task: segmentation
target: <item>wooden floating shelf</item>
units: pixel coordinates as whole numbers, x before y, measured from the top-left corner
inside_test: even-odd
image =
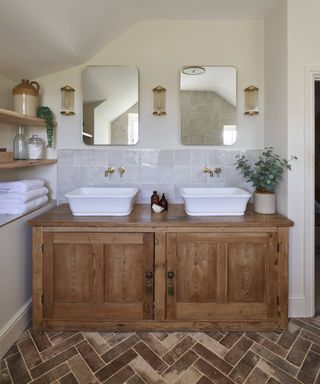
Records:
[[[10,110],[2,109],[0,107],[0,122],[7,124],[22,125],[27,126],[45,126],[45,120],[40,118],[24,115]]]
[[[45,159],[43,160],[17,160],[10,162],[4,163],[0,163],[0,169],[12,169],[17,168],[32,167],[37,166],[48,165],[57,163],[57,159]]]

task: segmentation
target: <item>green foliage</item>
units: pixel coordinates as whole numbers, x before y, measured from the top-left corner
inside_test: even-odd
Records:
[[[290,161],[298,158],[295,156],[291,156],[289,160],[284,159],[280,159],[279,155],[274,153],[273,147],[265,147],[254,166],[250,165],[248,159],[243,155],[237,155],[235,164],[241,175],[248,179],[247,182],[251,182],[258,192],[274,192],[282,176],[283,171],[287,169],[291,171],[291,166]]]
[[[49,107],[45,106],[39,106],[37,110],[37,117],[45,119],[46,124],[47,140],[47,147],[50,148],[52,147],[53,137],[53,126],[54,128],[53,114]]]

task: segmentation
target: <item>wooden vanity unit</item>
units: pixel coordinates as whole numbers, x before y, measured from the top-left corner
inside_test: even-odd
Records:
[[[282,215],[256,215],[250,206],[245,216],[231,217],[192,217],[185,214],[183,204],[169,206],[169,211],[160,214],[152,213],[149,205],[135,205],[133,212],[127,217],[77,217],[72,215],[68,205],[60,205],[29,222],[33,227],[33,329],[94,329],[102,331],[171,330],[269,330],[286,328],[288,319],[288,229],[294,223]]]

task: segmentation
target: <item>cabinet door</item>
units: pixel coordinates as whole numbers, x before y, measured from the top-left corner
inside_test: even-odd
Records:
[[[153,234],[133,233],[44,233],[43,283],[44,305],[44,318],[51,319],[108,320],[140,320],[153,318],[153,274],[152,276],[154,254],[153,249]]]
[[[277,315],[277,283],[276,234],[270,233],[223,234],[219,233],[172,233],[167,235],[167,319],[174,320],[250,320],[275,320]]]

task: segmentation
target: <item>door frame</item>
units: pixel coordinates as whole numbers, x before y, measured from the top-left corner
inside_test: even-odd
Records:
[[[315,81],[320,79],[320,66],[305,67],[304,80],[305,85],[304,106],[304,257],[304,286],[306,309],[308,315],[313,316],[315,312],[315,225],[314,212],[315,190],[315,109],[314,105],[315,101]]]

